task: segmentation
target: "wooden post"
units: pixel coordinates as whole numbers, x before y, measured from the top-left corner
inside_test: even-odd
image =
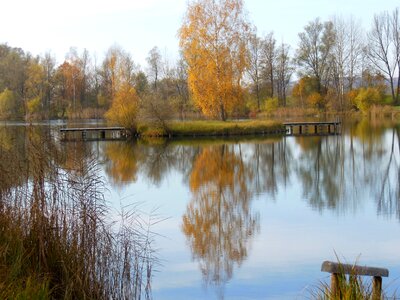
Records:
[[[315,134],[318,134],[318,125],[315,125]]]
[[[101,132],[101,139],[105,139],[106,133],[105,135],[105,130],[104,130],[102,131]]]
[[[328,132],[330,135],[331,132],[331,128],[329,123],[328,125]]]
[[[364,266],[346,264],[342,264],[328,261],[324,261],[321,267],[321,271],[331,273],[331,291],[333,299],[340,299],[339,276],[345,276],[345,274],[349,274],[350,280],[357,280],[356,277],[359,276],[373,276],[372,289],[372,300],[381,300],[382,281],[382,277],[388,277],[389,273],[388,269]]]
[[[372,300],[379,300],[381,299],[382,281],[382,277],[378,276],[374,276],[373,278],[372,293]]]
[[[302,125],[299,125],[299,134],[302,134]]]
[[[340,290],[339,287],[339,278],[338,273],[332,273],[331,276],[331,295],[333,299],[335,299],[339,297]]]

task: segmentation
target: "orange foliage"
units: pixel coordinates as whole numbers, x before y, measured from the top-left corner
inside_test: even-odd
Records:
[[[77,107],[78,103],[79,96],[83,87],[83,81],[82,83],[83,76],[81,72],[77,66],[68,62],[64,62],[57,70],[59,79],[62,86],[62,98],[70,101],[75,100],[76,102],[71,104]]]
[[[317,91],[317,80],[312,77],[306,76],[301,78],[298,82],[293,88],[292,93],[293,97],[297,98],[299,100],[301,107],[305,108],[307,98],[313,93]]]
[[[218,117],[224,120],[231,114],[238,105],[244,105],[241,84],[241,80],[248,63],[246,37],[249,32],[249,26],[245,20],[242,12],[243,4],[241,0],[203,0],[189,4],[185,20],[179,32],[181,48],[189,67],[188,72],[188,84],[196,104],[206,116]]]
[[[113,123],[118,124],[128,129],[132,132],[136,132],[137,128],[137,117],[139,109],[139,102],[140,100],[135,90],[131,85],[127,83],[123,83],[118,91],[117,91],[112,103],[111,108],[106,112],[105,116],[109,121]]]
[[[199,260],[202,272],[206,280],[218,285],[224,283],[232,277],[234,263],[240,264],[247,255],[247,249],[248,243],[258,227],[258,218],[252,215],[250,209],[251,192],[247,189],[247,183],[252,177],[252,170],[244,164],[240,153],[235,152],[233,146],[222,145],[222,146],[205,148],[197,158],[193,166],[189,181],[191,190],[193,194],[193,199],[189,204],[183,219],[182,229],[191,245],[193,256]]]
[[[309,102],[310,107],[320,109],[324,109],[325,107],[325,102],[324,97],[320,96],[322,95],[316,92],[312,92],[307,98],[308,104]]]
[[[106,145],[105,154],[107,158],[106,172],[112,179],[114,184],[121,185],[126,184],[130,182],[135,182],[137,179],[138,163],[136,147],[129,143],[110,143]]]

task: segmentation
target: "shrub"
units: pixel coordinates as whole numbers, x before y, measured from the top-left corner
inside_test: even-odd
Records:
[[[38,112],[40,107],[41,97],[39,96],[32,99],[27,102],[27,109],[30,114],[32,114]]]
[[[308,104],[309,104],[311,108],[316,108],[320,110],[326,109],[325,108],[325,100],[322,96],[322,95],[317,92],[312,92],[307,98]]]
[[[359,89],[354,89],[347,92],[346,97],[346,98],[349,103],[353,108],[357,108],[356,100],[355,100],[359,93]]]
[[[278,108],[278,104],[279,104],[278,98],[274,97],[275,98],[267,98],[264,102],[262,106],[262,110],[268,113],[272,113]]]
[[[6,118],[13,117],[15,113],[16,107],[16,96],[14,92],[7,89],[6,89],[1,93],[0,94],[0,117],[2,118]]]
[[[382,99],[382,96],[378,89],[373,87],[368,87],[370,88],[361,88],[358,93],[354,100],[356,107],[364,113],[368,111],[372,105],[381,103]]]

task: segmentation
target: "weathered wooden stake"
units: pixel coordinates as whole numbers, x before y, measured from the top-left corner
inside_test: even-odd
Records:
[[[339,287],[339,274],[337,273],[332,273],[331,276],[331,292],[332,296],[334,299],[338,297],[339,297],[340,290]]]
[[[350,275],[350,280],[356,280],[356,276],[373,276],[372,289],[372,300],[381,300],[382,282],[382,277],[388,277],[389,273],[388,269],[382,268],[371,267],[354,265],[335,263],[336,262],[324,261],[321,267],[321,271],[331,273],[331,292],[334,299],[341,296],[339,286],[339,276],[346,274]]]
[[[382,281],[382,277],[378,276],[374,276],[373,278],[372,295],[372,300],[379,300],[381,299]]]

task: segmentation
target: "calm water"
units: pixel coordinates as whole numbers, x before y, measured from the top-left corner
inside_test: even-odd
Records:
[[[49,127],[37,125],[32,129],[18,124],[0,125],[0,149],[13,149],[16,154],[16,161],[1,161],[3,168],[9,170],[0,187],[5,188],[16,185],[21,174],[27,174],[25,146],[29,139],[40,139],[44,136],[53,137],[48,145],[64,155],[59,164],[66,168],[73,168],[73,164],[93,153],[100,166],[109,191],[104,195],[116,212],[126,206],[134,205],[153,223],[151,230],[156,233],[154,246],[161,263],[154,274],[152,290],[154,299],[309,299],[310,291],[321,281],[329,280],[329,274],[319,272],[323,260],[336,260],[337,255],[342,261],[389,268],[391,276],[382,282],[391,295],[400,285],[400,125],[380,124],[361,121],[344,127],[342,136],[269,138],[213,140],[185,140],[141,142],[112,142],[62,143],[57,140],[57,125]]]

